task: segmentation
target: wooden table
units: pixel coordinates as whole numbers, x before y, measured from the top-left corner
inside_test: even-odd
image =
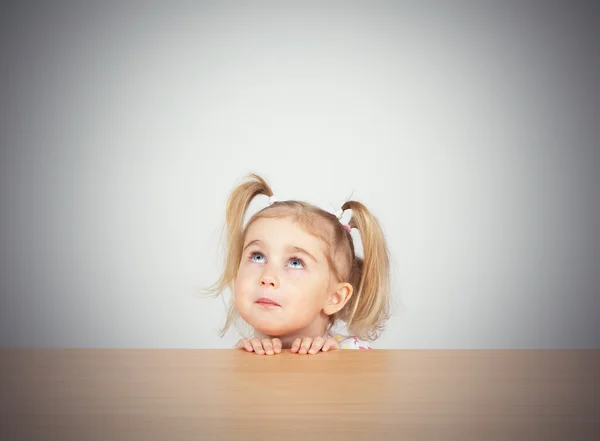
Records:
[[[0,440],[206,440],[231,439],[254,440],[462,440],[600,440],[600,350],[581,351],[475,350],[405,350],[335,351],[312,356],[284,353],[274,356],[261,356],[234,350],[122,349],[0,349]]]

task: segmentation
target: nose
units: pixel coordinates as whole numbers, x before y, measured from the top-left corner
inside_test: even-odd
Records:
[[[264,287],[268,287],[277,288],[279,287],[279,283],[278,279],[272,272],[266,271],[265,271],[261,277],[260,282],[261,286]]]

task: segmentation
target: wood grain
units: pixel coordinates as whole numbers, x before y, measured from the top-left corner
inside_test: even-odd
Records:
[[[334,351],[313,356],[284,353],[273,356],[262,356],[235,350],[127,349],[0,349],[0,438],[36,440],[164,440],[168,439],[319,440],[600,440],[600,351],[419,350]]]

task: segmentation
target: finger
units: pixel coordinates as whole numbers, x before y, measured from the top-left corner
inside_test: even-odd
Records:
[[[243,338],[237,343],[236,348],[240,349],[244,349],[249,352],[251,352],[254,350],[251,343],[250,342],[247,338]]]
[[[316,337],[313,341],[308,352],[310,354],[315,354],[321,350],[321,349],[326,340],[321,337]]]
[[[300,354],[306,354],[308,351],[310,347],[312,342],[312,338],[306,337],[302,339],[302,344],[301,342],[300,348],[298,352]]]
[[[271,340],[272,339],[263,339],[262,341],[261,339],[262,345],[267,355],[273,355],[274,353],[273,346]]]
[[[328,338],[323,346],[322,351],[326,352],[330,350],[334,350],[339,349],[339,343],[333,338]]]
[[[256,354],[263,355],[264,353],[261,340],[257,338],[253,338],[251,341],[254,351]]]
[[[272,340],[274,353],[277,354],[281,352],[282,348],[282,343],[280,339],[276,338],[275,338],[273,339]]]
[[[297,353],[299,349],[301,344],[301,340],[300,338],[296,338],[293,342],[293,343],[290,349],[290,352],[295,353]]]

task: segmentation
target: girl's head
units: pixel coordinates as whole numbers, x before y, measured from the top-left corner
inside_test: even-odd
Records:
[[[271,336],[283,336],[295,333],[307,334],[322,333],[329,323],[329,318],[342,309],[352,295],[353,289],[351,284],[335,277],[328,260],[327,246],[322,239],[308,232],[288,213],[289,209],[282,205],[277,209],[273,209],[263,217],[255,217],[246,229],[244,236],[242,255],[234,285],[234,302],[236,310],[246,322],[262,333]],[[273,301],[277,305],[270,305],[267,301]]]
[[[352,236],[335,215],[305,202],[293,201],[276,202],[254,214],[243,228],[243,221],[247,208],[256,195],[274,196],[272,190],[260,176],[250,174],[247,180],[234,189],[229,198],[226,212],[227,240],[227,255],[225,269],[219,280],[209,292],[219,294],[227,287],[234,293],[222,335],[238,315],[257,330],[269,336],[283,336],[308,330],[331,327],[339,320],[346,323],[350,332],[364,339],[374,339],[380,334],[389,315],[389,262],[387,248],[380,225],[363,204],[350,200],[342,206],[342,210],[351,209],[353,214],[348,226],[358,229],[362,239],[364,259],[356,256]],[[277,304],[268,305],[269,300]]]

